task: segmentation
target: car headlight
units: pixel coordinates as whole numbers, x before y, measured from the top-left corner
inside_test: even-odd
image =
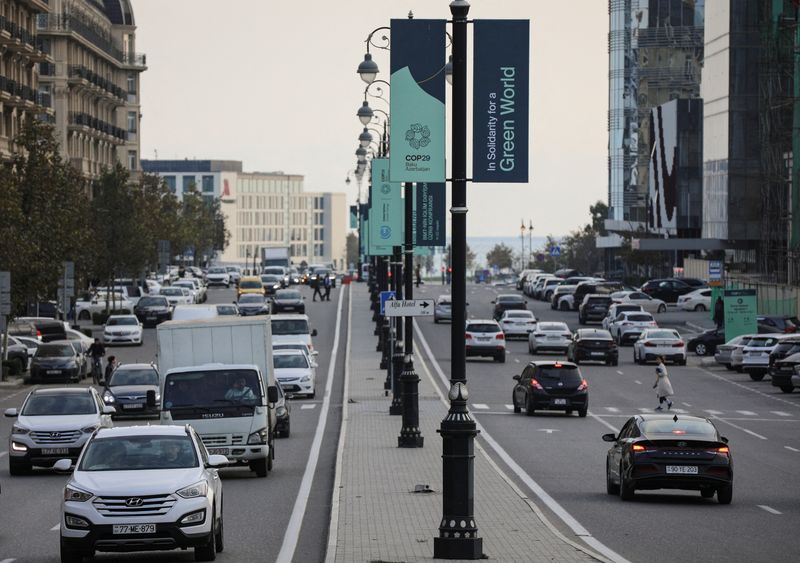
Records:
[[[177,491],[175,493],[184,498],[194,498],[206,496],[208,492],[208,485],[207,481],[203,480]]]
[[[268,432],[267,428],[262,428],[250,434],[248,438],[247,444],[263,444],[267,442]]]
[[[115,402],[115,398],[112,393],[111,393],[107,391],[103,394],[103,401],[107,403],[111,403]]]
[[[156,392],[155,395],[155,401],[158,402],[161,400],[161,396],[160,393]]]
[[[27,434],[31,431],[30,430],[24,427],[17,424],[12,425],[12,434],[16,434],[23,435]]]
[[[64,501],[81,502],[87,501],[94,496],[90,493],[74,488],[70,486],[66,486],[64,490]]]
[[[276,415],[279,416],[283,416],[287,414],[287,410],[285,406],[280,406],[276,408]]]
[[[302,377],[300,381],[304,383],[308,382],[312,379],[311,378],[309,375],[305,375],[307,376]]]
[[[91,433],[98,429],[100,426],[99,424],[95,424],[83,428],[80,430],[84,433]]]
[[[203,509],[198,511],[191,513],[185,516],[181,519],[180,524],[183,525],[195,524],[195,525],[203,523],[205,520],[205,509]]]

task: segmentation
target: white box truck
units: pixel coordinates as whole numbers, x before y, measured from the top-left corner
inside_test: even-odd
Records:
[[[274,454],[275,405],[277,394],[272,358],[270,317],[246,318],[219,317],[215,319],[164,322],[157,327],[158,364],[161,375],[160,387],[161,403],[160,420],[162,424],[189,424],[198,432],[210,454],[226,455],[232,463],[246,465],[260,477],[266,477],[273,464]]]

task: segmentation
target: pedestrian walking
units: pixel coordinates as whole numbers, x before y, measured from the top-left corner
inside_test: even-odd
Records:
[[[330,296],[332,284],[330,277],[326,274],[324,277],[323,283],[325,291],[324,298],[324,300],[330,301]]]
[[[114,355],[108,357],[107,363],[104,374],[104,384],[108,385],[109,382],[114,371],[119,365]]]
[[[718,296],[715,302],[714,307],[713,319],[718,329],[722,329],[724,326],[724,303],[722,297]]]
[[[419,288],[421,284],[421,269],[419,264],[417,264],[416,267],[415,271],[416,279],[416,287]]]
[[[315,301],[318,294],[321,301],[324,300],[323,294],[321,292],[319,274],[314,278],[312,278],[310,282],[312,286],[313,290],[312,300]]]
[[[672,403],[673,405],[671,398],[674,394],[670,379],[665,365],[663,356],[658,357],[658,364],[656,367],[656,373],[657,379],[653,386],[656,391],[659,403],[655,410],[659,411],[663,410],[662,403],[667,402],[667,410],[671,409]]]

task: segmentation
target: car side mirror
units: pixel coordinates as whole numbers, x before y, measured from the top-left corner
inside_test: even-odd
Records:
[[[721,441],[726,444],[730,443],[727,437],[720,437],[720,441]]]
[[[106,405],[103,408],[102,414],[107,415],[112,415],[116,413],[116,409],[115,407]]]
[[[496,300],[492,300],[491,303],[494,304],[496,303]]]
[[[607,433],[609,434],[604,434],[602,437],[603,441],[610,442],[616,442],[617,440],[617,436],[613,433]]]
[[[316,358],[319,354],[319,352],[315,350],[311,352],[311,356]]]
[[[16,418],[18,415],[18,410],[15,408],[9,408],[4,411],[4,416],[7,417],[12,418]]]
[[[146,401],[148,408],[152,408],[156,407],[156,394],[155,390],[151,390],[153,389],[147,391],[146,396]]]
[[[278,391],[277,386],[273,385],[272,386],[268,386],[267,391],[267,398],[269,403],[277,403],[279,398],[278,395]]]
[[[56,471],[64,473],[70,471],[72,467],[72,461],[69,459],[61,459],[56,461],[52,468]]]
[[[316,329],[312,329],[311,333],[310,333],[312,337],[316,337],[318,333]]]
[[[222,455],[212,454],[214,455],[209,455],[208,460],[206,464],[207,467],[222,467],[227,466],[230,462],[226,456]]]
[[[522,376],[518,374],[513,376],[512,375],[512,379],[516,381],[519,381],[521,377]]]

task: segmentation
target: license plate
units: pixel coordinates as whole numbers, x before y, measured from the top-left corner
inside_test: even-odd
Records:
[[[41,451],[42,455],[65,455],[69,453],[69,448],[51,448],[49,449],[42,449]]]
[[[559,337],[555,336],[550,336],[546,337],[546,340],[552,340],[554,341],[559,339]]]
[[[603,352],[591,352],[592,357],[593,356],[597,356],[597,357],[601,356],[605,356],[605,353]]]
[[[227,448],[209,448],[208,451],[210,455],[228,455],[229,453],[229,449]]]
[[[156,320],[157,318],[157,316],[153,315],[149,315],[145,318],[148,320]]]
[[[154,534],[156,531],[156,524],[121,524],[117,525],[113,525],[113,535],[136,534]]]
[[[125,410],[130,410],[143,409],[145,405],[141,404],[123,404],[122,407]]]
[[[294,310],[294,306],[284,306],[283,309],[287,311]]]
[[[567,404],[567,400],[565,399],[554,399],[553,402],[554,405],[565,405]]]
[[[54,370],[47,370],[46,373],[49,374],[60,374],[61,372],[61,370],[56,369]]]
[[[666,466],[666,474],[698,474],[698,466]]]

